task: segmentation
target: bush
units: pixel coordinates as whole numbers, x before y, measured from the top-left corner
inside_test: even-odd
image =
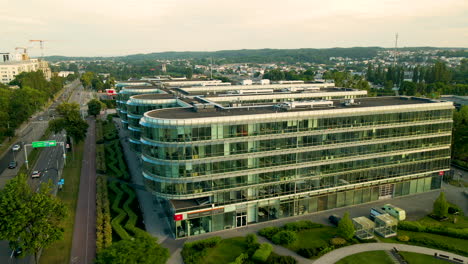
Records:
[[[267,243],[262,243],[264,244],[261,244],[259,249],[257,249],[252,257],[253,260],[256,261],[263,262],[261,263],[266,262],[272,251],[272,245],[271,245]]]
[[[181,253],[182,256],[185,264],[197,264],[201,263],[201,259],[207,254],[207,250],[214,247],[220,243],[221,239],[220,237],[213,237],[207,239],[191,242],[185,243]]]
[[[301,248],[296,252],[300,255],[306,258],[310,258],[318,255],[318,253],[324,248],[320,247],[318,248]]]
[[[342,246],[346,244],[348,242],[345,239],[337,237],[338,238],[333,238],[330,240],[330,244],[334,246]]]
[[[339,229],[337,231],[338,235],[347,240],[348,240],[352,239],[355,233],[355,230],[354,225],[350,217],[348,212],[346,212],[341,220],[339,221],[337,229]]]
[[[422,226],[419,222],[403,221],[400,221],[398,224],[398,229],[403,230],[411,231],[416,232],[424,232],[425,228],[426,227]]]
[[[293,231],[298,231],[311,229],[324,227],[323,226],[322,224],[314,223],[310,221],[305,220],[303,221],[299,221],[285,224],[283,227],[283,229]]]
[[[256,235],[254,234],[250,234],[246,236],[246,242],[248,247],[250,247],[252,245],[258,244],[258,239]]]
[[[272,264],[296,264],[297,262],[298,261],[294,258],[290,256],[283,256],[272,253],[267,260],[267,263]]]
[[[277,227],[267,227],[260,230],[258,231],[259,235],[263,236],[268,239],[271,240],[273,236],[277,233],[281,231],[281,229]]]
[[[296,241],[297,240],[297,236],[295,232],[291,231],[283,230],[285,231],[281,231],[275,234],[272,238],[273,243],[280,245],[288,245]]]
[[[454,204],[449,203],[448,212],[448,213],[453,215],[454,214],[458,214],[463,215],[463,213],[459,206],[458,206]]]
[[[409,236],[405,235],[399,235],[398,237],[397,235],[397,240],[401,242],[408,242],[410,240]]]
[[[336,248],[334,246],[330,246],[328,247],[327,247],[323,249],[319,252],[318,251],[318,256],[324,255],[330,252]]]
[[[237,257],[234,262],[229,263],[232,264],[242,264],[246,261],[244,260],[247,260],[249,256],[245,253],[243,253]]]

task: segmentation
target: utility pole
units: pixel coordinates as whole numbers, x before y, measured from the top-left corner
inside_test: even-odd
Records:
[[[393,67],[394,69],[396,65],[397,55],[398,39],[398,33],[396,33],[395,38],[395,43],[393,63]]]
[[[211,57],[210,72],[210,78],[212,81],[213,77],[212,71],[213,61],[213,57]]]

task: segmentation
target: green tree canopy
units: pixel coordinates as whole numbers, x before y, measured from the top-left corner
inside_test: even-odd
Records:
[[[111,246],[99,252],[95,261],[96,264],[110,264],[108,263],[117,264],[165,264],[169,257],[169,251],[165,248],[161,247],[157,242],[157,238],[152,237],[145,232],[137,232],[137,234],[133,240],[122,240],[112,244]]]
[[[444,218],[448,216],[448,202],[446,201],[445,194],[444,192],[441,192],[439,196],[435,201],[433,205],[433,214],[440,219]]]
[[[80,115],[79,109],[79,105],[76,103],[63,103],[56,107],[58,113],[63,117],[49,121],[49,126],[51,130],[55,133],[59,133],[60,131],[65,130],[68,136],[72,137],[75,143],[77,143],[84,139],[87,131],[88,126],[87,122],[82,119]]]
[[[99,100],[93,99],[87,103],[88,107],[88,114],[96,117],[100,112],[102,107],[102,103]]]
[[[37,264],[37,254],[40,250],[49,246],[54,242],[62,238],[63,234],[62,222],[67,213],[66,207],[61,201],[51,194],[51,184],[42,184],[38,192],[33,191],[27,182],[27,176],[22,173],[8,182],[3,190],[0,191],[0,239],[4,240],[8,240],[13,248],[22,247],[23,253],[30,254],[34,254]]]
[[[338,235],[347,240],[351,239],[354,235],[355,233],[355,229],[351,219],[349,215],[349,212],[346,212],[341,220],[339,221],[338,226]]]

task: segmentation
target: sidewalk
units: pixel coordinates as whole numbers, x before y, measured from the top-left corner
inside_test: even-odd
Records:
[[[313,262],[315,264],[328,264],[335,263],[341,259],[347,256],[363,252],[369,251],[373,251],[382,250],[387,251],[396,248],[400,251],[404,251],[411,252],[428,255],[433,255],[436,253],[445,255],[450,256],[451,260],[454,256],[455,257],[464,261],[463,263],[467,263],[468,258],[449,252],[428,248],[416,246],[402,244],[390,243],[368,243],[364,244],[358,244],[337,249],[321,257]]]

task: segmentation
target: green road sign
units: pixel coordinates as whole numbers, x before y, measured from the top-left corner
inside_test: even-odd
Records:
[[[57,145],[55,144],[57,144],[55,140],[50,140],[52,141],[42,141],[32,142],[32,146],[33,148],[44,147],[52,147]]]

